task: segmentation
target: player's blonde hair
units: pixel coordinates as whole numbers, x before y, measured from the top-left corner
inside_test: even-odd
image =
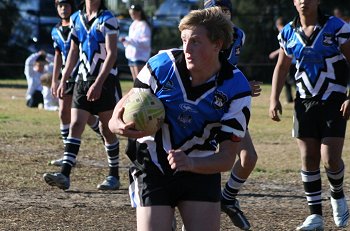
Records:
[[[206,28],[208,37],[211,42],[215,42],[219,40],[223,41],[223,45],[222,49],[226,49],[232,44],[233,38],[233,26],[231,22],[224,16],[220,7],[212,7],[207,9],[197,10],[193,10],[180,21],[179,28],[180,32],[186,29],[192,29],[198,26],[203,26]]]

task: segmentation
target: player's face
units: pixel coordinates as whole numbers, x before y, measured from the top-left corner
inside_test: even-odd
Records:
[[[64,19],[69,18],[72,13],[71,5],[67,3],[59,3],[57,6],[57,10],[58,14],[60,17],[60,18]]]
[[[304,15],[306,16],[314,13],[317,12],[317,9],[320,2],[319,0],[294,0],[294,4],[296,8],[297,12],[298,10],[299,15]]]
[[[181,37],[183,44],[183,48],[186,61],[187,68],[190,72],[194,71],[202,71],[213,65],[218,59],[218,54],[221,48],[220,44],[211,42],[208,37],[206,28],[202,26],[199,26],[192,29],[186,29],[181,32]]]

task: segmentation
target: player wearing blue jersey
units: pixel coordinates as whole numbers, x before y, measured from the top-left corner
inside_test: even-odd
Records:
[[[119,142],[115,134],[110,131],[108,127],[108,122],[112,115],[115,106],[121,94],[116,88],[117,72],[116,62],[117,54],[117,38],[119,31],[118,21],[110,11],[108,11],[101,0],[85,0],[85,4],[84,8],[73,14],[70,19],[70,24],[72,28],[72,38],[71,45],[66,64],[62,73],[62,79],[57,90],[58,97],[63,97],[66,87],[65,83],[69,78],[79,58],[78,79],[75,85],[73,95],[73,100],[71,112],[71,122],[69,135],[65,143],[65,148],[61,172],[57,173],[48,173],[44,174],[45,181],[50,185],[58,187],[62,189],[68,189],[70,185],[70,175],[72,166],[75,164],[81,141],[81,137],[90,114],[98,115],[101,123],[101,131],[104,138],[108,159],[109,169],[109,173],[106,179],[103,183],[98,185],[98,189],[105,190],[114,190],[119,188]]]
[[[248,130],[245,136],[240,143],[240,148],[238,153],[239,159],[235,163],[231,171],[230,177],[222,191],[221,209],[230,217],[234,225],[244,230],[250,230],[250,223],[240,208],[239,203],[236,197],[254,168],[258,158]],[[244,45],[245,39],[245,35],[244,31],[233,24],[233,41],[230,47],[222,51],[224,55],[232,65],[237,65],[242,46]],[[224,14],[230,20],[232,20],[233,12],[232,4],[230,0],[206,0],[204,3],[204,8],[207,8],[216,6],[220,7]],[[255,81],[250,81],[251,88],[254,96],[260,95],[261,88],[260,87],[261,82]]]
[[[134,123],[125,124],[122,120],[124,97],[117,105],[109,125],[112,131],[124,136],[137,138],[136,150],[127,153],[136,166],[131,169],[132,183],[129,189],[132,204],[137,207],[137,224],[138,230],[171,230],[175,207],[178,207],[186,229],[193,230],[213,231],[220,229],[220,209],[221,187],[220,172],[231,170],[239,147],[239,141],[244,137],[250,114],[251,89],[247,80],[241,71],[229,63],[221,53],[222,48],[227,48],[232,42],[232,26],[217,7],[208,9],[192,11],[181,20],[179,27],[183,44],[183,50],[167,50],[151,58],[139,74],[134,83],[134,89],[151,91],[163,102],[166,112],[165,122],[161,129],[154,135],[148,134],[144,131],[137,131],[133,129]]]
[[[53,72],[51,87],[51,91],[52,95],[59,99],[59,111],[60,127],[61,135],[63,142],[67,139],[69,132],[71,113],[70,112],[71,108],[73,91],[77,74],[77,68],[74,69],[70,77],[66,82],[66,89],[65,93],[62,98],[58,97],[57,90],[59,82],[61,75],[61,70],[64,68],[70,47],[71,40],[70,21],[69,19],[75,9],[75,5],[73,0],[55,0],[55,4],[57,11],[58,15],[62,20],[53,28],[51,33],[54,45],[55,53]],[[100,137],[101,135],[99,129],[99,121],[97,116],[91,115],[90,116],[87,123]],[[62,166],[63,162],[63,158],[58,159],[50,161],[50,165]],[[78,66],[78,62],[76,66]]]
[[[296,230],[324,230],[324,223],[322,212],[322,207],[320,162],[322,161],[330,186],[330,191],[334,222],[337,227],[344,227],[348,225],[349,212],[343,188],[344,176],[344,163],[342,159],[342,151],[347,122],[350,113],[349,100],[347,93],[347,85],[349,76],[350,46],[350,26],[337,17],[324,15],[319,8],[319,0],[294,0],[294,4],[298,12],[298,16],[284,27],[278,37],[281,46],[277,63],[273,75],[269,114],[273,121],[279,121],[282,108],[279,98],[287,73],[293,58],[295,58],[297,71],[295,75],[297,90],[294,111],[294,121],[293,136],[297,138],[297,142],[301,155],[301,176],[311,215],[299,226]]]

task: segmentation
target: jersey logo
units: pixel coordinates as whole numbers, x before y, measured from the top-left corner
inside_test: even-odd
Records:
[[[222,109],[227,102],[228,100],[228,98],[223,92],[217,91],[214,94],[214,98],[212,104],[215,109]]]
[[[332,35],[330,34],[324,33],[323,36],[323,45],[326,46],[331,46],[333,44]]]
[[[165,91],[169,91],[174,89],[174,84],[172,80],[168,80],[164,85],[162,89]]]
[[[189,104],[188,104],[182,103],[184,104],[180,104],[179,106],[182,111],[178,117],[177,118],[182,127],[186,127],[190,124],[192,123],[192,113],[197,113],[199,112],[195,109]]]
[[[241,47],[239,46],[235,48],[235,52],[236,56],[239,56],[241,52]]]

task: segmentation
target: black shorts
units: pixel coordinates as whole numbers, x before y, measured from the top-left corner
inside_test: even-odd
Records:
[[[74,89],[73,97],[73,101],[72,108],[82,109],[91,113],[95,115],[101,112],[110,111],[108,110],[113,110],[115,106],[121,95],[120,91],[117,86],[117,76],[109,75],[105,81],[102,90],[101,95],[99,99],[95,101],[88,101],[86,95],[90,87],[95,81],[96,77],[87,77],[87,81],[83,81],[81,77],[76,83]]]
[[[67,81],[66,82],[65,86],[65,90],[64,94],[67,95],[73,95],[74,91],[75,81],[76,80],[70,79]]]
[[[295,101],[293,136],[297,138],[312,138],[321,139],[327,137],[345,137],[346,127],[346,120],[342,116],[342,112],[340,112],[341,105],[345,101],[346,97],[344,94],[334,93],[326,100],[303,99],[297,98]]]
[[[215,174],[199,174],[188,172],[176,172],[175,174],[165,175],[154,165],[149,164],[146,168],[142,170],[133,165],[129,171],[130,182],[129,191],[131,203],[133,207],[162,206],[167,206],[176,207],[180,201],[186,201],[220,202],[221,194],[221,176],[219,173]]]

